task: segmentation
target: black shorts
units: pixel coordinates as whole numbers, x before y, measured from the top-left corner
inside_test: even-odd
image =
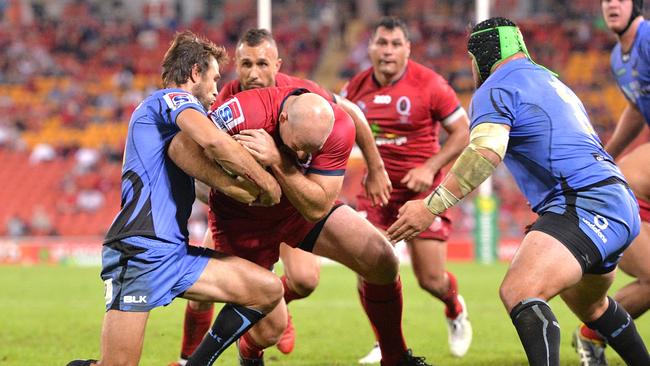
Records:
[[[308,252],[312,252],[316,242],[326,222],[333,212],[338,208],[345,204],[339,202],[335,204],[327,215],[315,225],[309,233],[305,237],[297,247],[303,250]]]
[[[596,274],[604,274],[613,271],[616,267],[616,265],[604,267],[602,257],[597,247],[592,241],[579,227],[577,217],[572,217],[571,212],[566,212],[562,215],[551,212],[546,212],[541,215],[533,224],[528,231],[539,231],[547,234],[553,237],[559,241],[572,253],[579,263],[582,268],[583,273]]]

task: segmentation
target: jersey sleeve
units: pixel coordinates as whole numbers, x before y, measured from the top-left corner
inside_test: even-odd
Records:
[[[233,97],[227,100],[223,103],[215,108],[214,105],[212,110],[208,115],[212,122],[221,130],[231,135],[235,134],[244,129],[246,129],[246,117],[244,113],[243,105],[246,105],[247,99],[245,95],[242,95],[237,97]]]
[[[470,110],[470,121],[471,119],[470,129],[473,129],[476,125],[487,122],[507,125],[512,127],[515,120],[515,105],[514,96],[507,90],[496,88],[478,89],[472,99]]]
[[[176,125],[176,118],[181,112],[189,108],[194,109],[204,114],[207,112],[197,99],[191,93],[180,90],[171,90],[164,93],[161,97],[167,108],[167,113],[163,113],[163,120],[167,123],[174,125]]]
[[[440,121],[444,124],[452,121],[447,119],[452,116],[456,112],[460,110],[461,106],[456,93],[446,80],[440,76],[435,76],[429,84],[430,96],[429,105],[431,117],[435,121]]]
[[[313,160],[306,172],[308,174],[315,174],[333,176],[340,176],[344,175],[349,157],[354,144],[355,135],[356,131],[351,117],[346,113],[339,106],[333,105],[335,113],[335,123],[332,131],[321,151],[314,155]]]

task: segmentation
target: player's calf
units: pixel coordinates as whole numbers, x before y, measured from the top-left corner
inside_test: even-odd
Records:
[[[615,300],[608,298],[609,303],[606,311],[597,319],[591,322],[587,322],[586,325],[606,338],[607,342],[621,357],[625,361],[627,365],[633,366],[650,365],[650,356],[647,349],[636,328],[630,316]]]
[[[199,366],[212,365],[223,351],[256,323],[264,317],[263,313],[254,309],[242,306],[230,304],[226,304],[218,315],[211,329],[196,350],[188,360],[187,366]]]
[[[510,315],[526,353],[530,365],[533,366],[559,365],[560,331],[559,325],[555,316],[546,302],[541,299],[531,298],[522,301],[511,309]]]

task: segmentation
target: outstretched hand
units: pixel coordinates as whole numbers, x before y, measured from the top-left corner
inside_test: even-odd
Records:
[[[250,129],[241,131],[232,137],[238,142],[251,153],[251,154],[261,165],[266,166],[276,165],[281,163],[281,155],[272,137],[263,129]]]
[[[433,222],[436,216],[432,214],[426,206],[423,200],[413,200],[407,202],[399,209],[398,218],[387,230],[387,234],[392,243],[396,243],[402,240],[410,240],[430,226]]]

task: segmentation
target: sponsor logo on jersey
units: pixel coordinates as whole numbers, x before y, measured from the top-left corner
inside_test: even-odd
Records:
[[[603,230],[607,229],[608,225],[608,220],[600,215],[596,215],[593,219],[593,223],[585,218],[581,217],[582,222],[585,223],[605,244],[608,241],[606,237],[602,232]]]
[[[390,103],[392,100],[391,96],[389,95],[375,95],[373,101],[373,103],[378,104],[390,104]]]
[[[400,146],[406,144],[408,140],[406,136],[402,136],[394,138],[377,137],[375,138],[375,142],[376,146],[389,145],[393,145]]]
[[[140,304],[147,303],[146,296],[138,295],[140,296],[131,295],[127,295],[123,297],[123,302],[126,304]]]
[[[193,104],[202,105],[198,101],[192,94],[185,92],[171,92],[164,95],[163,98],[168,106],[172,111],[176,110],[182,106],[186,104]]]
[[[231,131],[238,125],[244,122],[245,118],[239,100],[235,97],[234,97],[210,113],[210,117],[217,127],[223,130]]]

